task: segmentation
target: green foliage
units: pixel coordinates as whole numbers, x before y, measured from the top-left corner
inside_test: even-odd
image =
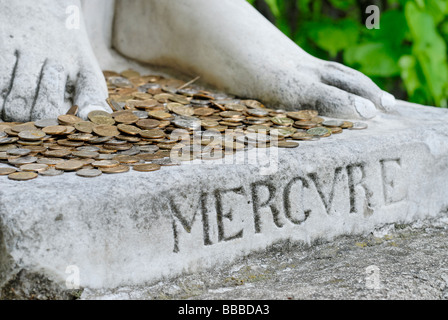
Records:
[[[261,1],[266,3],[274,17],[276,26],[309,53],[321,59],[338,61],[358,70],[370,77],[382,88],[412,102],[448,107],[448,47],[448,0],[385,0],[381,1],[380,29],[368,29],[363,21],[369,14],[362,15],[363,10],[357,0],[247,0],[256,7]],[[380,2],[371,0],[373,5]]]

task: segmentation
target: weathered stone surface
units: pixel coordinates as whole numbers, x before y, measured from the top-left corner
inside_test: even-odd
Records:
[[[83,179],[72,174],[49,178],[41,178],[25,183],[11,181],[4,177],[0,181],[0,284],[5,284],[20,271],[41,275],[64,287],[75,265],[79,271],[80,286],[92,288],[111,288],[146,283],[163,278],[205,269],[267,247],[278,241],[309,242],[318,239],[329,239],[346,234],[362,234],[388,223],[408,223],[422,218],[439,216],[448,209],[448,112],[442,109],[426,108],[400,103],[397,115],[383,115],[369,121],[369,129],[364,131],[348,131],[317,142],[303,142],[298,149],[280,149],[278,167],[270,176],[258,166],[250,164],[186,165],[171,167],[149,174],[132,172],[122,175],[103,176],[92,180]]]

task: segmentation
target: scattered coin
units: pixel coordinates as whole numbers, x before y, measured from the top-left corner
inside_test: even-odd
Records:
[[[101,161],[96,161],[91,164],[95,167],[102,168],[112,168],[117,166],[120,165],[120,162],[115,160],[103,160]]]
[[[36,141],[41,140],[46,136],[45,132],[44,132],[40,130],[24,130],[26,131],[21,131],[18,135],[20,139],[28,141]]]
[[[354,125],[349,129],[352,130],[363,130],[368,128],[368,125],[365,123],[359,122],[356,122],[352,124]]]
[[[156,171],[161,169],[161,166],[158,164],[153,163],[151,164],[143,164],[135,165],[133,166],[133,170],[141,172],[149,172]]]
[[[28,149],[16,148],[18,149],[12,149],[7,151],[7,154],[11,156],[26,156],[30,154],[32,150]]]
[[[80,169],[84,166],[84,162],[77,160],[69,160],[64,162],[63,162],[56,165],[55,168],[55,169],[65,171],[75,171]]]
[[[17,171],[15,168],[9,167],[1,167],[0,170],[0,176],[10,175],[11,174]]]
[[[79,122],[84,121],[82,119],[76,116],[72,115],[60,115],[58,118],[58,122],[62,125],[73,125]]]
[[[52,177],[61,175],[65,172],[64,171],[55,169],[56,168],[51,168],[47,170],[39,173],[39,175],[43,176]]]
[[[81,177],[90,178],[98,177],[98,176],[102,175],[102,171],[101,171],[97,169],[81,169],[76,172],[77,175]]]
[[[339,127],[343,126],[344,122],[343,121],[335,120],[328,120],[323,122],[322,121],[322,125],[328,127]]]
[[[45,119],[37,121],[33,124],[38,128],[42,128],[41,129],[46,127],[57,126],[59,125],[58,119]]]
[[[332,133],[328,128],[322,127],[317,127],[315,128],[314,128],[307,130],[307,134],[311,135],[312,136],[324,137],[325,136]]]
[[[101,137],[111,137],[118,136],[120,133],[116,126],[106,125],[98,125],[93,128],[94,133]]]
[[[129,166],[125,165],[117,165],[119,166],[111,167],[101,167],[100,169],[103,173],[110,174],[115,174],[128,172],[130,170]]]
[[[20,166],[20,170],[23,171],[27,171],[39,173],[40,172],[46,171],[49,167],[48,165],[44,164],[28,164]]]
[[[67,131],[67,127],[66,126],[56,125],[54,126],[49,126],[42,128],[42,130],[45,134],[52,135],[60,135],[66,132]]]
[[[277,144],[278,147],[281,148],[295,148],[299,147],[299,143],[291,141],[279,141]]]
[[[37,157],[27,156],[26,157],[12,158],[9,159],[8,162],[13,165],[18,165],[29,164],[37,162],[38,158]]]
[[[16,172],[9,174],[8,177],[10,180],[21,181],[26,181],[34,179],[38,177],[38,174],[34,172]]]

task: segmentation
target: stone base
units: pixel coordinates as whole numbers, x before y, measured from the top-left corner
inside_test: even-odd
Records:
[[[228,262],[254,251],[262,250],[279,241],[306,242],[350,234],[363,234],[388,223],[408,223],[416,220],[446,215],[448,210],[448,111],[400,102],[395,115],[383,115],[368,122],[369,130],[349,131],[315,142],[303,142],[298,149],[272,149],[270,167],[251,161],[211,161],[204,164],[184,164],[178,167],[164,167],[161,171],[150,173],[131,172],[120,175],[105,175],[91,180],[78,177],[73,173],[51,178],[42,177],[28,182],[16,182],[0,176],[0,287],[15,279],[20,272],[43,276],[62,288],[73,289],[79,283],[80,287],[103,288],[138,285],[204,269]]]

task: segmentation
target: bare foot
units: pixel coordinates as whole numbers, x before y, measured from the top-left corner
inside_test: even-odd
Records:
[[[117,0],[115,23],[114,47],[125,56],[138,61],[180,69],[193,75],[200,75],[203,80],[224,90],[243,97],[259,99],[270,105],[287,109],[313,108],[328,116],[358,118],[366,119],[374,117],[380,111],[391,111],[395,103],[394,97],[378,88],[370,79],[361,73],[339,64],[320,60],[309,55],[291,41],[247,3],[243,0],[222,0],[218,1],[202,0],[137,0],[131,1]]]
[[[23,122],[47,118],[53,118],[65,113],[74,104],[80,106],[80,115],[85,117],[90,110],[102,109],[109,110],[104,101],[107,97],[107,90],[102,73],[91,49],[81,16],[79,29],[67,28],[66,23],[68,16],[66,12],[67,7],[74,6],[81,7],[78,0],[42,0],[37,2],[32,0],[22,0],[18,1],[0,0],[0,17],[1,21],[0,40],[0,118],[6,121],[18,121]]]

